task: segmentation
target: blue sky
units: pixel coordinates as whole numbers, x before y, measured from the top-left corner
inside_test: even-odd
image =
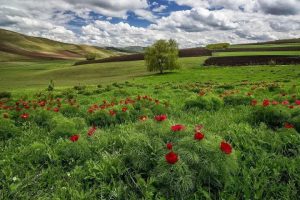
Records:
[[[159,39],[175,39],[183,47],[203,46],[210,43],[222,42],[239,43],[256,42],[288,38],[300,38],[300,0],[179,0],[80,0],[58,0],[46,1],[28,0],[24,1],[16,0],[0,0],[0,28],[6,29],[34,36],[38,36],[60,41],[101,46],[147,46]]]

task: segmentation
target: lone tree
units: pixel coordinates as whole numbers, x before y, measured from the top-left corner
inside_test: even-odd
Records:
[[[176,41],[172,39],[168,40],[170,41],[164,40],[160,40],[156,41],[153,45],[147,48],[145,52],[145,61],[147,66],[147,70],[150,71],[159,71],[162,75],[164,70],[171,70],[180,68],[180,67],[178,63],[178,53],[179,53],[178,49],[178,45]]]

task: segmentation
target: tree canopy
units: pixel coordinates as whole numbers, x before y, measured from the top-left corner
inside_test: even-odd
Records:
[[[179,55],[178,45],[176,41],[172,39],[168,40],[170,41],[164,40],[160,40],[156,41],[153,45],[147,48],[146,47],[145,56],[145,60],[148,71],[158,71],[162,74],[165,70],[170,70],[177,69],[180,67],[178,63],[178,53]]]

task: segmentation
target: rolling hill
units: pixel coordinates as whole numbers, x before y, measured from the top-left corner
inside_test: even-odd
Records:
[[[82,45],[71,44],[60,42],[38,37],[33,37],[10,31],[2,29],[0,29],[0,61],[19,61],[47,59],[55,60],[57,59],[61,59],[80,60],[85,59],[85,54],[92,53],[96,55],[96,58],[104,58],[112,56],[116,56],[122,54],[122,53],[116,50],[102,48],[94,46]]]

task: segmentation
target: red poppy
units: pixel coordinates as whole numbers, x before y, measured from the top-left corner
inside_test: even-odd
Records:
[[[290,101],[286,100],[282,102],[282,105],[288,105],[290,103],[288,102]]]
[[[57,107],[52,110],[55,112],[59,112],[59,107],[58,109]]]
[[[112,116],[116,115],[116,112],[113,110],[109,110],[109,114]]]
[[[88,113],[93,113],[94,111],[91,107],[89,110],[88,108]]]
[[[88,130],[88,136],[92,136],[95,132],[96,131],[96,127],[94,126],[92,127]]]
[[[257,104],[257,100],[252,100],[251,103],[252,106],[256,106]]]
[[[230,144],[226,142],[222,141],[220,145],[220,149],[226,154],[230,154],[232,152],[232,148]]]
[[[70,137],[70,139],[72,142],[76,142],[79,138],[80,136],[77,134],[73,135]]]
[[[163,121],[167,119],[167,115],[157,115],[156,117],[155,115],[155,120],[158,121]]]
[[[272,105],[278,105],[280,103],[274,100],[273,102],[272,100]]]
[[[270,101],[267,99],[266,98],[263,102],[263,106],[265,106],[265,107],[270,105]]]
[[[44,107],[46,103],[45,101],[40,101],[39,104],[41,107]]]
[[[141,116],[138,118],[142,121],[143,121],[147,120],[147,116]]]
[[[290,105],[289,108],[292,109],[295,107],[292,105]]]
[[[175,125],[171,126],[171,130],[175,132],[177,131],[181,131],[185,129],[185,126],[180,124]]]
[[[128,108],[127,107],[123,107],[122,110],[124,112],[126,112]]]
[[[177,154],[172,151],[167,154],[165,156],[166,161],[170,164],[175,164],[179,159]]]
[[[194,134],[194,138],[195,140],[199,140],[199,141],[203,139],[204,138],[204,134],[201,133],[201,132],[197,132]]]
[[[166,144],[167,149],[172,150],[173,146],[173,144],[169,142],[169,143]]]
[[[29,114],[27,113],[23,113],[23,114],[19,116],[23,119],[28,119],[29,118]]]
[[[289,129],[294,128],[294,125],[293,125],[289,123],[285,123],[284,126],[285,128]]]
[[[296,105],[300,105],[300,100],[296,100],[295,103]]]

